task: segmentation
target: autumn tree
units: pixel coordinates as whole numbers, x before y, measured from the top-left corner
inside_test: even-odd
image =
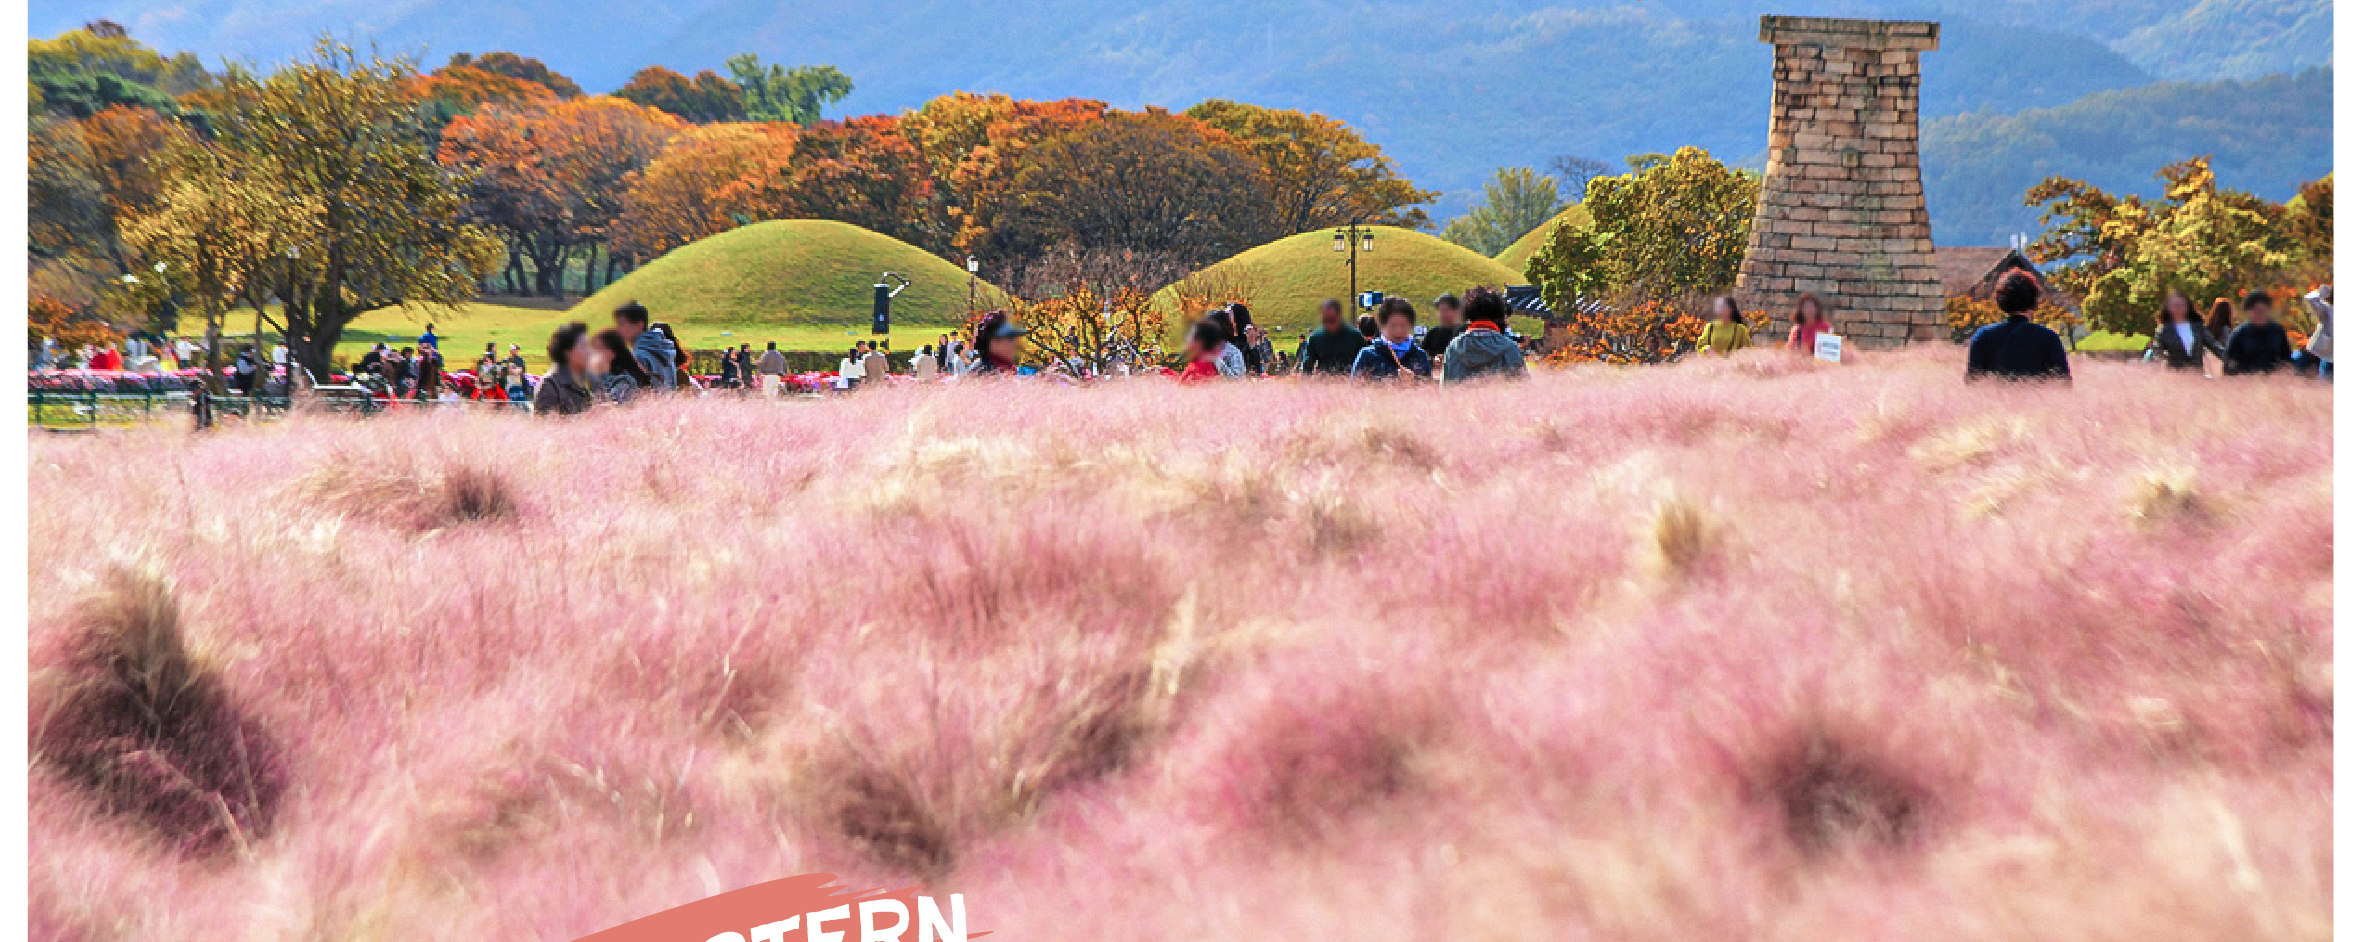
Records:
[[[312,229],[321,209],[300,197],[301,188],[276,178],[280,170],[247,150],[221,147],[189,135],[175,139],[154,161],[163,177],[162,192],[147,211],[126,218],[123,237],[143,258],[155,260],[118,294],[145,306],[176,297],[187,297],[203,320],[208,373],[218,387],[221,336],[227,312],[242,302],[260,311],[270,299],[268,277],[276,273],[289,252],[300,252],[298,239]]]
[[[956,92],[936,98],[900,117],[899,130],[916,147],[936,185],[936,204],[951,231],[950,244],[955,252],[980,255],[997,268],[1028,261],[1045,243],[1020,238],[1010,221],[1028,198],[1016,181],[1025,164],[1028,151],[1039,143],[1100,121],[1108,111],[1104,102],[1082,99],[1043,101],[1013,99],[1005,95]]]
[[[611,249],[616,255],[637,259],[653,258],[679,246],[755,221],[780,218],[785,214],[775,181],[783,179],[796,148],[797,128],[786,123],[727,123],[695,127],[681,133],[635,178],[625,194],[621,216],[615,224]]]
[[[742,90],[745,118],[758,121],[785,121],[801,125],[819,123],[824,108],[848,96],[854,88],[851,79],[832,65],[786,67],[778,64],[764,66],[754,54],[740,54],[725,61],[735,83]]]
[[[2163,198],[2150,203],[2135,194],[2117,197],[2082,181],[2053,176],[2026,192],[2026,205],[2043,207],[2044,232],[2027,250],[2034,261],[2056,265],[2049,273],[2052,282],[2081,300],[2084,317],[2097,328],[2120,333],[2144,333],[2153,328],[2155,313],[2167,292],[2177,290],[2202,304],[2204,299],[2233,296],[2246,289],[2286,285],[2305,253],[2295,233],[2285,226],[2286,208],[2246,192],[2219,188],[2207,157],[2167,165],[2158,173],[2166,184]]]
[[[1265,240],[1336,225],[1357,222],[1424,228],[1428,220],[1422,205],[1433,202],[1438,194],[1414,187],[1379,149],[1345,124],[1324,115],[1214,99],[1192,106],[1186,114],[1228,134],[1260,165],[1265,214],[1258,237]]]
[[[74,350],[84,346],[98,346],[112,344],[121,340],[123,335],[104,319],[87,310],[81,309],[44,294],[35,293],[29,296],[28,335],[31,342],[37,344],[46,340],[65,350]]]
[[[559,99],[556,93],[543,84],[466,65],[448,65],[414,79],[413,94],[426,102],[430,110],[429,124],[438,130],[457,117],[474,113],[485,105],[498,105],[514,109],[546,107]]]
[[[498,245],[488,232],[463,220],[466,200],[460,181],[438,164],[422,130],[423,112],[412,92],[413,65],[357,55],[350,48],[323,40],[312,59],[287,66],[265,77],[234,69],[224,78],[226,107],[217,122],[219,147],[280,205],[295,208],[272,234],[285,247],[252,276],[251,294],[276,301],[285,342],[297,362],[315,382],[328,376],[331,354],[346,325],[367,312],[407,303],[446,305],[475,297],[477,282],[497,264]]]
[[[581,97],[584,91],[571,79],[550,69],[538,59],[503,51],[479,54],[459,53],[452,55],[446,66],[468,68],[533,83],[545,87],[558,99],[569,99]]]
[[[1499,168],[1485,187],[1485,199],[1464,215],[1455,219],[1444,228],[1442,235],[1444,239],[1486,256],[1497,255],[1526,233],[1548,222],[1566,208],[1560,197],[1556,180],[1525,167]]]
[[[1193,265],[1213,261],[1253,245],[1262,224],[1258,164],[1231,136],[1198,120],[1150,107],[1140,112],[1110,111],[1101,121],[1057,134],[1025,150],[1013,181],[1018,200],[995,234],[1030,256],[1060,242],[1174,254]]]
[[[123,215],[138,211],[157,198],[161,182],[152,158],[172,139],[189,133],[177,123],[145,107],[116,105],[77,121],[39,121],[29,145],[30,175],[29,185],[31,246],[36,255],[83,253],[103,260],[120,272],[128,272],[138,263],[119,241],[116,223]]]
[[[2306,285],[2325,283],[2333,280],[2333,174],[2305,183],[2287,204],[2283,224],[2288,235],[2295,243],[2300,260],[2294,273],[2298,283]]]
[[[693,79],[661,66],[649,66],[634,74],[623,88],[614,93],[615,97],[666,112],[686,121],[700,124],[743,120],[747,115],[743,91],[737,84],[709,70],[701,70]]]
[[[1670,156],[1655,154],[1631,158],[1629,174],[1591,178],[1583,200],[1590,222],[1557,227],[1529,263],[1527,273],[1553,308],[1571,310],[1579,299],[1671,300],[1723,292],[1734,285],[1749,237],[1759,180],[1719,162],[1702,149],[1686,146]]]
[[[1121,365],[1138,371],[1153,367],[1164,359],[1162,344],[1167,328],[1167,314],[1153,297],[1164,286],[1185,278],[1191,267],[1173,254],[1065,243],[1024,264],[1011,281],[1011,311],[1026,328],[1025,359],[1038,364],[1063,363],[1106,373]]]
[[[508,268],[512,287],[521,283],[524,259],[533,262],[535,293],[563,298],[561,276],[569,260],[580,252],[584,262],[583,294],[591,292],[597,252],[622,212],[631,179],[661,152],[667,140],[685,125],[666,113],[607,96],[566,100],[547,108],[515,112],[493,107],[453,122],[445,131],[437,157],[445,165],[469,171],[470,216],[501,233],[509,250]]]
[[[773,202],[783,218],[833,219],[866,228],[939,253],[948,250],[949,229],[936,213],[932,179],[917,148],[899,131],[896,117],[877,115],[813,124],[802,129],[785,168],[764,198]]]

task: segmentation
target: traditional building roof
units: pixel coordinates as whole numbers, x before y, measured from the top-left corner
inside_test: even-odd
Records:
[[[2074,298],[2057,289],[2032,261],[2015,249],[2004,247],[1939,247],[1935,249],[1936,263],[1946,297],[1966,297],[1988,301],[2000,277],[2012,269],[2030,273],[2042,288],[2044,302],[2079,312],[2079,304]]]

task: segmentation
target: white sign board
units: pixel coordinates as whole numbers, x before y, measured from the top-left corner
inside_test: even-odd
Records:
[[[1840,362],[1844,342],[1840,336],[1829,333],[1822,333],[1816,336],[1814,355],[1816,359],[1829,362]]]

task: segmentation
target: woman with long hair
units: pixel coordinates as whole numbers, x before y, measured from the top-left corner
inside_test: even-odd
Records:
[[[591,386],[608,400],[618,404],[629,403],[641,390],[653,387],[653,378],[632,354],[631,343],[616,329],[608,328],[594,335],[591,362]]]
[[[2206,331],[2210,334],[2216,346],[2226,344],[2230,334],[2236,326],[2236,307],[2229,298],[2220,297],[2213,302],[2205,322]]]
[[[1827,318],[1820,300],[1814,294],[1806,293],[1798,298],[1787,343],[1788,349],[1809,356],[1815,353],[1817,337],[1832,330],[1832,326]]]
[[[1724,295],[1715,297],[1711,303],[1712,315],[1697,341],[1697,350],[1726,355],[1751,346],[1752,330],[1745,322],[1734,298]]]
[[[2221,345],[2215,339],[2208,325],[2202,321],[2188,298],[2179,290],[2170,290],[2164,298],[2157,313],[2157,326],[2147,350],[2149,357],[2160,357],[2169,369],[2204,371],[2204,354],[2210,350],[2218,359],[2221,355]]]

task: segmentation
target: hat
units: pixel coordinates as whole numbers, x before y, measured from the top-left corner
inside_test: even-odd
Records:
[[[1024,336],[1026,331],[1014,324],[1006,312],[996,311],[986,316],[985,320],[978,326],[977,337],[981,340],[1012,339]]]

